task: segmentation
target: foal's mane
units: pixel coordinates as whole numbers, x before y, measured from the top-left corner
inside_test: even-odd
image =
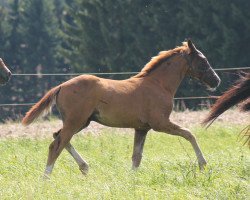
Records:
[[[177,53],[184,53],[189,54],[190,52],[190,50],[188,46],[187,42],[183,42],[182,45],[170,50],[158,52],[160,53],[158,55],[151,58],[150,62],[147,63],[142,70],[138,74],[133,77],[137,78],[141,78],[146,76],[151,72],[154,70],[161,64],[165,61],[172,56]]]

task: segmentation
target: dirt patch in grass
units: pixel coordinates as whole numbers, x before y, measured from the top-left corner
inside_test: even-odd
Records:
[[[61,120],[57,119],[50,120],[41,120],[34,123],[27,127],[22,126],[21,122],[13,122],[9,121],[0,125],[0,138],[14,138],[18,137],[39,138],[45,138],[52,137],[52,133],[58,131],[62,126]],[[187,128],[191,128],[197,126],[199,126],[201,122],[205,117],[208,113],[208,111],[187,111],[181,112],[173,112],[171,115],[171,120],[176,123],[182,126]],[[248,125],[250,121],[250,117],[249,113],[244,113],[240,112],[236,109],[230,110],[226,112],[216,120],[216,123],[220,122],[224,124],[241,125]],[[111,130],[116,132],[129,133],[133,133],[133,130],[129,129],[123,129],[106,127],[94,122],[92,122],[88,127],[83,130],[80,134],[89,133],[94,134],[98,134],[103,131],[107,131]]]

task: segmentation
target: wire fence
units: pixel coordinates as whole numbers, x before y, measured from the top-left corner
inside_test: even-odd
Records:
[[[39,73],[32,73],[22,74],[20,73],[16,74],[12,74],[12,76],[37,76],[41,78],[44,76],[44,77],[49,76],[70,76],[89,75],[95,75],[99,76],[104,75],[134,75],[140,72],[103,72],[97,73],[99,72],[95,72],[93,73],[47,73],[43,74]],[[217,96],[191,96],[187,97],[175,97],[174,100],[193,100],[198,99],[202,100],[211,99],[215,99],[219,97]],[[217,68],[213,70],[221,72],[226,71],[246,71],[250,70],[250,67],[241,67],[235,68]],[[34,102],[29,102],[25,103],[10,103],[0,104],[0,107],[25,106],[31,106],[35,104]]]
[[[38,73],[20,74],[11,74],[14,76],[71,76],[88,75],[134,75],[140,73],[138,72],[103,72],[97,73],[99,72],[94,72],[92,73],[43,73],[45,74]],[[250,70],[250,67],[241,67],[237,68],[219,68],[213,69],[216,71],[233,71],[246,70]]]

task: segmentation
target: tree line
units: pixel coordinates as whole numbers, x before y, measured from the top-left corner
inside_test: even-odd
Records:
[[[228,67],[249,66],[250,28],[250,4],[248,0],[202,0],[198,1],[172,0],[106,0],[102,1],[97,0],[3,0],[0,3],[0,55],[5,61],[14,73],[57,73],[80,72],[107,72],[138,71],[154,56],[160,51],[170,49],[180,44],[186,38],[191,38],[199,49],[203,51],[214,68]],[[45,90],[71,77],[52,77],[48,78],[42,77],[21,77],[15,76],[7,86],[1,88],[1,103],[34,102],[43,95]],[[177,96],[205,95],[204,88],[196,84],[185,84],[191,81],[186,79],[178,92]],[[224,81],[219,92],[223,92],[232,78],[231,74],[220,74]],[[109,78],[128,78],[123,76]],[[191,103],[192,107],[197,103]]]

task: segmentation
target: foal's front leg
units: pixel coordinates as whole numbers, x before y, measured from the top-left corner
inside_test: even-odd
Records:
[[[133,153],[132,158],[132,169],[135,169],[139,167],[142,157],[143,149],[146,137],[148,131],[146,130],[135,130],[134,141]]]
[[[169,134],[174,135],[180,136],[184,138],[190,142],[194,150],[197,157],[199,166],[202,171],[207,163],[199,146],[194,135],[187,129],[185,128],[183,128],[169,121],[170,122],[165,123],[164,126],[159,127],[155,128],[152,128],[156,131],[164,132]]]

